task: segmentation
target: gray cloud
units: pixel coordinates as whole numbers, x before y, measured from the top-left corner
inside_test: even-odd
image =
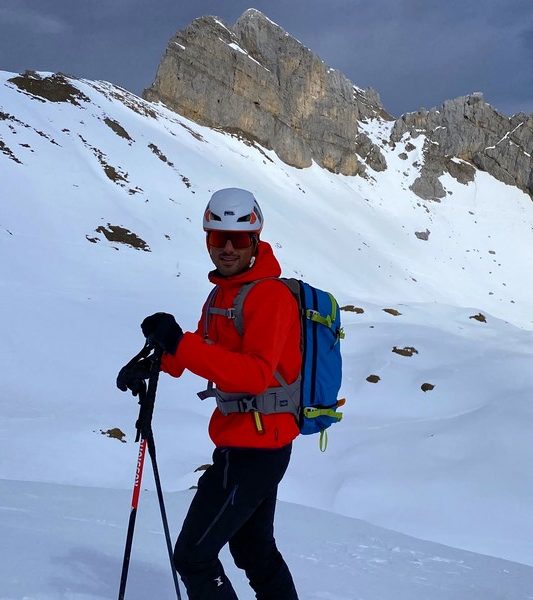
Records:
[[[533,19],[532,0],[302,0],[256,0],[255,6],[318,54],[330,65],[341,70],[357,85],[374,87],[380,94],[387,109],[394,114],[440,104],[446,99],[474,91],[483,91],[487,100],[503,112],[510,114],[518,111],[533,112]],[[81,2],[66,0],[4,0],[0,13],[0,68],[17,71],[27,69],[58,70],[89,78],[109,80],[139,93],[150,84],[169,38],[196,17],[213,13],[231,24],[249,5],[249,0],[198,0],[191,2],[163,0],[148,4],[145,0],[96,0]]]
[[[487,99],[502,111],[511,113],[517,110],[533,111],[533,73],[530,48],[526,47],[527,32],[533,26],[533,13],[530,0],[486,0],[482,2],[462,1],[435,2],[428,0],[408,0],[393,2],[386,0],[376,0],[371,3],[359,3],[351,18],[338,21],[335,27],[329,26],[328,15],[323,15],[320,28],[309,22],[300,24],[307,29],[298,32],[300,37],[330,64],[338,68],[359,85],[370,85],[379,91],[387,108],[396,114],[424,106],[428,107],[440,104],[445,99],[475,91],[483,91]]]
[[[16,5],[12,4],[11,5],[0,7],[0,20],[3,29],[8,26],[28,31],[32,33],[45,34],[61,34],[69,28],[66,22],[56,17],[46,15],[21,4]]]

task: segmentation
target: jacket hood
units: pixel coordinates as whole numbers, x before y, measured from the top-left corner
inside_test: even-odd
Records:
[[[253,266],[238,274],[228,277],[221,277],[216,270],[211,271],[208,276],[209,280],[214,284],[223,287],[239,287],[246,283],[266,278],[277,277],[281,276],[281,268],[278,261],[274,255],[272,248],[269,243],[260,240],[257,250]]]

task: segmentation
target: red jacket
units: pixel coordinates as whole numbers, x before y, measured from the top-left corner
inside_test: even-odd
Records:
[[[242,337],[238,334],[233,321],[222,315],[210,315],[208,332],[209,342],[204,341],[204,328],[205,304],[196,332],[186,332],[179,344],[175,355],[163,354],[162,370],[178,378],[185,368],[200,376],[212,381],[221,391],[254,394],[262,393],[269,387],[279,387],[273,372],[278,371],[288,383],[295,381],[301,369],[300,326],[297,303],[288,288],[280,282],[269,279],[251,288],[246,298],[243,309],[244,333]],[[288,444],[298,435],[299,429],[294,417],[286,412],[261,416],[265,432],[259,434],[252,413],[233,413],[225,416],[215,407],[209,426],[209,434],[216,446],[275,448]],[[269,243],[260,241],[254,265],[244,272],[227,278],[217,276],[216,271],[209,273],[209,280],[220,287],[213,306],[220,308],[230,308],[237,293],[243,284],[266,278],[279,277],[281,269]]]

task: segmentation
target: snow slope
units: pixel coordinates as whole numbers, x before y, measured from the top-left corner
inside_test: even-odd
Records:
[[[377,527],[361,521],[288,503],[280,502],[277,519],[278,543],[290,566],[302,600],[353,600],[383,598],[402,600],[447,600],[454,598],[472,600],[533,599],[531,584],[533,568],[423,541]],[[5,546],[1,565],[2,585],[0,596],[3,600],[24,598],[34,600],[100,600],[116,598],[122,565],[123,543],[122,534],[127,525],[128,491],[9,481],[0,483],[2,502],[0,508],[0,527],[3,532],[0,547]],[[126,593],[128,600],[169,599],[176,598],[169,567],[155,493],[144,494],[138,518]],[[192,497],[192,491],[166,494],[171,526],[176,529]],[[239,598],[250,598],[251,594],[244,575],[233,566],[229,554],[224,550],[223,559]]]
[[[172,311],[185,329],[194,327],[209,286],[205,275],[210,267],[199,222],[211,191],[224,186],[243,186],[255,192],[267,218],[263,238],[271,242],[287,276],[298,276],[334,293],[342,305],[351,305],[365,312],[342,312],[345,327],[343,395],[348,399],[343,423],[331,431],[328,452],[320,454],[315,437],[297,439],[292,464],[280,490],[281,500],[334,512],[439,543],[533,565],[533,523],[531,516],[533,441],[530,434],[533,417],[530,399],[533,308],[531,288],[533,212],[530,197],[479,172],[468,187],[444,176],[445,187],[451,192],[441,203],[423,202],[408,190],[421,160],[422,137],[414,140],[408,163],[398,158],[405,148],[381,143],[389,168],[366,179],[334,175],[315,166],[301,171],[281,163],[273,153],[230,136],[200,126],[104,82],[73,81],[87,99],[76,104],[38,100],[8,81],[14,74],[0,74],[0,254],[0,294],[2,375],[0,476],[15,509],[23,500],[22,485],[64,493],[79,485],[101,505],[122,503],[124,512],[137,454],[133,430],[137,409],[135,401],[113,388],[117,370],[143,343],[138,325],[144,316],[158,310]],[[184,491],[197,480],[196,467],[210,461],[211,446],[205,429],[212,407],[195,400],[204,382],[189,374],[178,381],[162,377],[154,426],[165,490]],[[314,512],[336,522],[332,539],[353,526],[354,545],[372,526]],[[136,234],[151,251],[107,239],[118,226]],[[318,559],[336,563],[358,582],[362,574],[326,548]],[[378,119],[362,125],[370,136],[386,141],[390,125]],[[354,583],[341,598],[388,597],[370,582],[360,595]],[[526,598],[522,583],[511,582],[506,598]],[[126,433],[125,444],[100,433],[116,426]],[[405,597],[424,597],[409,574]],[[293,544],[304,553],[305,534],[295,526]],[[14,598],[30,594],[20,582],[10,589]],[[392,352],[392,348],[414,347],[411,357]],[[468,592],[471,583],[463,580],[464,597],[491,597]],[[302,574],[314,572],[307,561],[298,559]],[[97,586],[82,593],[109,598]],[[439,572],[429,584],[441,586],[446,578]],[[80,506],[81,518],[93,518],[84,503]],[[112,538],[120,546],[124,534],[121,527]],[[52,587],[41,587],[40,592],[56,598]],[[378,383],[367,383],[368,375],[379,375]],[[486,578],[490,562],[479,562]],[[283,505],[282,516],[296,509]],[[429,231],[427,241],[414,234]],[[60,487],[40,488],[36,481]],[[424,382],[436,386],[424,393]],[[471,318],[481,313],[487,322]]]

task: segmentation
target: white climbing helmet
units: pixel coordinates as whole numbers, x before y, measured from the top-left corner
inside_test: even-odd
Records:
[[[203,224],[204,231],[241,231],[253,233],[260,233],[263,226],[263,216],[260,208],[253,194],[246,190],[238,188],[224,188],[213,193],[204,213]]]

